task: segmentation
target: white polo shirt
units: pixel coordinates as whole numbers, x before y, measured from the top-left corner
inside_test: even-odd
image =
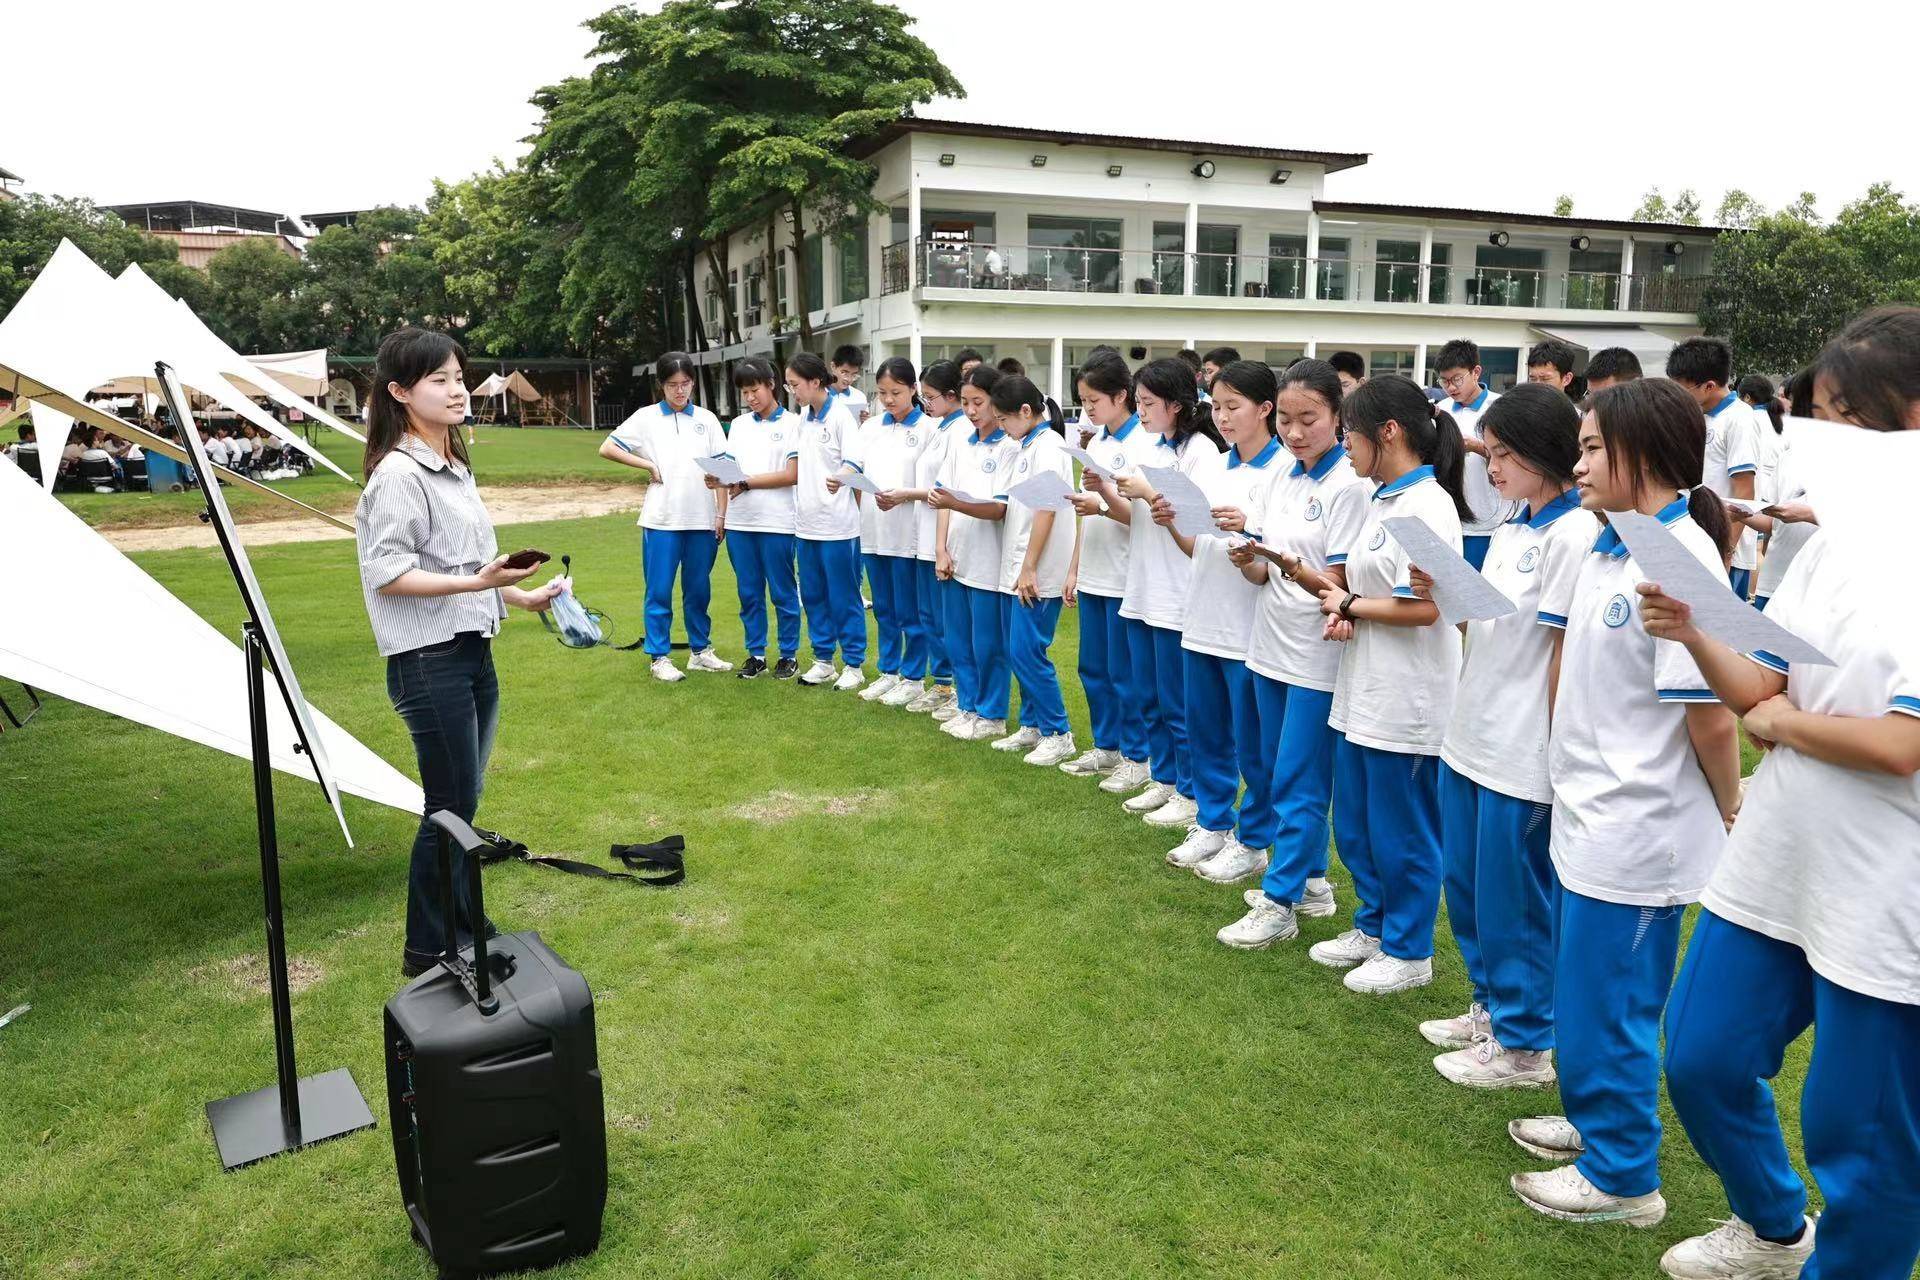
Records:
[[[1642,624],[1636,587],[1645,579],[1612,529],[1602,533],[1580,567],[1567,622],[1548,762],[1554,797],[1550,853],[1563,886],[1588,897],[1626,905],[1667,908],[1697,900],[1726,841],[1721,815],[1687,733],[1685,707],[1717,701],[1684,645],[1648,636]],[[1657,513],[1660,520],[1706,566],[1719,571],[1721,558],[1711,539],[1688,515],[1684,496]]]
[[[1778,745],[1762,761],[1701,902],[1721,918],[1802,949],[1816,973],[1849,990],[1901,1004],[1920,1004],[1920,880],[1914,861],[1920,846],[1920,777],[1899,777],[1832,764]],[[1827,538],[1807,545],[1769,606],[1768,615],[1836,660],[1836,667],[1791,663],[1763,651],[1748,656],[1787,677],[1787,696],[1795,707],[1812,713],[1873,719],[1886,714],[1920,716],[1920,670],[1902,668],[1878,617],[1860,608],[1864,598],[1886,585],[1835,551]]]
[[[1819,531],[1817,523],[1775,521],[1766,541],[1766,553],[1761,562],[1755,589],[1757,598],[1770,598],[1784,582],[1788,569],[1801,550],[1806,547]],[[1804,502],[1807,495],[1804,487],[1794,476],[1791,441],[1783,439],[1774,477],[1772,501],[1780,504]]]
[[[1366,525],[1374,485],[1355,473],[1343,445],[1335,445],[1309,468],[1295,459],[1288,470],[1274,478],[1250,529],[1266,547],[1298,557],[1309,568],[1319,571],[1346,564]],[[1249,669],[1276,681],[1325,692],[1333,691],[1344,645],[1324,639],[1325,616],[1320,613],[1318,597],[1282,576],[1277,566],[1269,564],[1268,580],[1261,591],[1247,662]]]
[[[1061,436],[1047,425],[1037,424],[1018,443],[1009,460],[1010,473],[1001,486],[1004,491],[1044,472],[1051,472],[1072,486],[1072,459],[1064,452],[1065,444]],[[1076,517],[1071,508],[1056,509],[1047,540],[1035,565],[1039,595],[1047,600],[1061,597],[1072,558]],[[1003,523],[999,591],[1012,594],[1030,546],[1035,510],[1010,498]]]
[[[829,392],[830,398],[839,400],[857,423],[864,421],[869,414],[869,400],[856,385],[845,389],[835,389]]]
[[[1004,498],[1004,485],[1017,443],[1009,439],[1004,430],[997,427],[983,439],[973,432],[950,444],[938,484],[982,500]],[[950,511],[947,547],[954,564],[954,580],[979,591],[999,590],[1002,520],[981,520],[957,511]]]
[[[1438,755],[1451,712],[1461,664],[1460,639],[1455,629],[1437,620],[1427,626],[1407,627],[1362,621],[1355,624],[1353,639],[1343,645],[1328,724],[1352,743],[1390,752]],[[1452,497],[1438,484],[1431,466],[1422,466],[1375,491],[1359,540],[1345,562],[1349,590],[1361,596],[1413,598],[1409,556],[1387,532],[1382,521],[1394,517],[1420,518],[1437,537],[1459,551],[1462,527]]]
[[[826,480],[842,473],[846,449],[854,446],[858,428],[844,404],[831,397],[818,416],[809,408],[801,417],[799,436],[799,477],[795,492],[797,537],[809,541],[837,541],[860,536],[860,518],[855,491],[842,487],[837,493],[827,491]]]
[[[664,401],[635,411],[609,435],[622,450],[650,459],[656,469],[647,487],[638,524],[647,529],[684,531],[714,528],[717,514],[716,494],[705,486],[705,474],[694,460],[726,451],[726,439],[718,419],[706,408],[692,404],[677,413]]]
[[[1489,479],[1487,461],[1484,455],[1468,452],[1464,461],[1464,493],[1473,517],[1463,525],[1463,533],[1472,536],[1489,536],[1514,515],[1517,505],[1501,497]],[[1483,388],[1476,399],[1465,405],[1449,398],[1438,406],[1453,417],[1464,438],[1482,439],[1480,421],[1489,406],[1501,397]]]
[[[1181,647],[1217,657],[1244,661],[1247,656],[1262,588],[1252,583],[1228,560],[1228,535],[1217,530],[1194,539],[1188,600]],[[1264,504],[1266,488],[1280,472],[1284,450],[1278,439],[1272,439],[1254,459],[1246,461],[1235,447],[1226,451],[1224,466],[1206,471],[1197,480],[1213,507],[1235,506],[1247,514],[1250,525],[1257,509]]]
[[[931,419],[917,406],[900,420],[885,412],[868,419],[861,429],[859,455],[847,459],[883,490],[909,489],[915,485],[920,454],[938,433]],[[919,515],[913,504],[901,504],[888,511],[881,511],[870,495],[862,495],[862,552],[910,559],[916,555]]]
[[[1722,499],[1731,496],[1731,477],[1744,474],[1754,476],[1756,497],[1761,495],[1758,445],[1752,411],[1731,391],[1706,415],[1707,438],[1702,482]],[[1742,532],[1732,562],[1733,569],[1751,569],[1757,566],[1757,534],[1750,528]]]
[[[800,418],[776,404],[773,414],[764,419],[749,411],[735,418],[728,433],[724,452],[750,476],[785,472],[789,462],[798,456]],[[771,489],[749,489],[728,501],[727,527],[731,531],[793,534],[795,527],[795,488],[788,486]]]
[[[1126,583],[1119,615],[1171,631],[1183,629],[1193,564],[1174,541],[1170,530],[1154,524],[1149,503],[1132,498]],[[1206,488],[1202,476],[1223,466],[1220,448],[1210,438],[1194,432],[1177,450],[1171,444],[1171,437],[1151,436],[1153,443],[1133,469],[1136,473],[1141,466],[1174,466]]]
[[[1547,769],[1549,670],[1554,637],[1565,629],[1579,571],[1601,529],[1598,518],[1580,508],[1577,490],[1569,490],[1534,514],[1525,508],[1493,535],[1482,576],[1517,605],[1516,612],[1497,619],[1468,623],[1462,675],[1440,755],[1449,767],[1483,787],[1504,795],[1543,804],[1552,803],[1553,793]]]
[[[1084,520],[1077,591],[1115,599],[1125,596],[1130,528],[1101,514]],[[1149,461],[1159,438],[1140,427],[1137,413],[1116,429],[1100,428],[1085,450],[1108,469],[1109,474],[1121,474]]]
[[[963,411],[956,410],[937,422],[928,416],[926,420],[933,428],[926,444],[917,457],[912,488],[929,491],[937,485],[949,448],[970,431],[970,427],[954,428],[965,421]],[[936,561],[937,524],[938,512],[926,502],[911,504],[915,515],[915,557],[930,563]]]

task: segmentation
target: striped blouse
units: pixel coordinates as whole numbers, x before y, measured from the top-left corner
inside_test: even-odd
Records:
[[[448,641],[465,632],[495,635],[506,612],[500,591],[489,590],[434,597],[385,596],[378,591],[412,569],[458,575],[475,573],[498,556],[497,538],[470,471],[458,462],[444,459],[424,442],[409,433],[379,464],[360,497],[356,511],[356,538],[364,600],[379,653],[385,657]]]

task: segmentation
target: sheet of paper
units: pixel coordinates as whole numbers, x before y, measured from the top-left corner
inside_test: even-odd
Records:
[[[1157,493],[1166,498],[1174,511],[1174,530],[1187,537],[1220,536],[1220,532],[1211,514],[1212,505],[1202,490],[1183,472],[1173,467],[1142,467],[1142,473]]]
[[[842,474],[839,478],[845,486],[859,492],[876,495],[884,491],[862,472],[854,471]]]
[[[1728,497],[1722,499],[1725,505],[1749,516],[1758,513],[1763,513],[1766,509],[1766,504],[1759,500],[1751,500]]]
[[[1057,510],[1070,507],[1066,499],[1074,492],[1067,482],[1055,472],[1043,471],[1011,487],[1008,491],[1008,498],[1036,511]]]
[[[735,460],[729,457],[715,455],[696,459],[697,465],[707,474],[723,485],[742,484],[746,483],[748,477]]]
[[[1082,466],[1083,470],[1092,472],[1100,476],[1111,478],[1113,473],[1096,461],[1094,457],[1082,448],[1067,445],[1064,450],[1067,454]]]
[[[1702,563],[1656,518],[1636,512],[1609,513],[1608,518],[1647,580],[1658,584],[1666,594],[1689,605],[1695,626],[1739,652],[1764,650],[1791,661],[1833,666],[1833,660],[1733,594],[1724,575]]]
[[[1515,612],[1518,607],[1422,521],[1414,517],[1390,517],[1381,522],[1389,534],[1407,553],[1412,563],[1433,579],[1432,596],[1444,622],[1449,626],[1468,621],[1496,619]]]
[[[995,499],[979,497],[958,489],[947,486],[939,486],[948,496],[962,503],[977,504],[995,501]]]

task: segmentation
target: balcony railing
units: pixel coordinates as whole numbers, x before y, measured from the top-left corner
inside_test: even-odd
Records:
[[[1393,260],[1355,261],[1342,257],[1188,253],[1177,251],[915,240],[897,242],[882,249],[882,294],[904,293],[915,287],[965,290],[1108,295],[1187,295],[1190,272],[1193,296],[1305,300],[1310,296],[1317,301],[1420,304],[1423,284],[1430,305],[1617,311],[1625,298],[1628,310],[1697,313],[1706,278],[1429,264]]]

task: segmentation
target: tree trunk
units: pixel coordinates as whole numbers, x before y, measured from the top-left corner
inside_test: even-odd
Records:
[[[793,249],[791,254],[795,278],[794,284],[800,323],[800,347],[804,350],[813,350],[813,333],[811,325],[811,301],[807,293],[809,247],[804,229],[804,209],[801,200],[796,197],[792,206],[793,228]]]
[[[706,245],[709,264],[721,293],[723,304],[722,345],[740,341],[737,313],[735,309],[733,291],[729,284],[728,277],[729,266],[727,242],[724,238]]]
[[[764,264],[765,296],[763,303],[768,320],[768,330],[770,334],[777,334],[782,313],[779,302],[778,254],[776,246],[778,215],[776,210],[768,213]]]

